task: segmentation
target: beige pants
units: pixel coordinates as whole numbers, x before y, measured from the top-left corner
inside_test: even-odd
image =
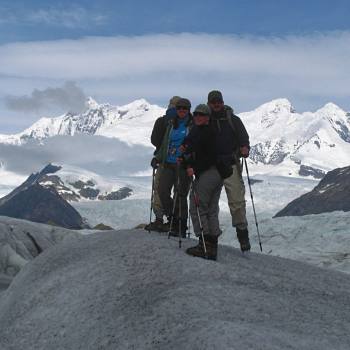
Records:
[[[228,204],[229,206],[232,219],[232,225],[238,229],[243,230],[247,228],[246,209],[245,192],[245,188],[243,180],[240,171],[235,164],[233,167],[233,174],[228,178],[224,179],[224,185],[228,200]]]
[[[155,174],[154,185],[153,204],[153,210],[155,215],[157,219],[163,220],[163,215],[164,213],[159,195],[159,184],[162,170],[162,166],[159,166]]]

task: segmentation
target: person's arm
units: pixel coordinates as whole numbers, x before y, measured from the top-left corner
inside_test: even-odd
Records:
[[[151,137],[151,141],[152,145],[156,147],[156,149],[159,149],[160,145],[161,146],[165,131],[166,127],[165,129],[164,117],[159,117],[155,122],[152,132]]]
[[[239,117],[235,115],[234,114],[233,119],[233,120],[238,137],[240,153],[245,159],[249,156],[250,148],[250,142],[248,133],[243,123]]]

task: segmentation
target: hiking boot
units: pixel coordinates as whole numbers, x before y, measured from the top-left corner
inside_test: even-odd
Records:
[[[218,237],[216,236],[208,235],[204,236],[204,237],[206,245],[207,255],[207,259],[212,260],[217,260],[218,241]]]
[[[206,250],[206,254],[205,254],[203,241],[201,236],[200,235],[198,245],[188,248],[186,251],[187,254],[192,256],[199,257],[211,260],[216,260],[217,258],[218,239],[216,236],[206,235],[205,237],[204,235]]]
[[[164,232],[164,227],[163,220],[161,219],[157,219],[156,217],[156,220],[145,226],[145,230],[150,231]]]
[[[206,258],[206,256],[204,250],[203,241],[201,236],[199,236],[199,240],[197,245],[193,247],[186,249],[186,252],[187,254],[192,256]]]
[[[247,229],[241,230],[237,228],[236,230],[237,234],[237,237],[240,244],[241,250],[242,252],[249,251],[250,251],[251,247],[248,234],[248,230]]]

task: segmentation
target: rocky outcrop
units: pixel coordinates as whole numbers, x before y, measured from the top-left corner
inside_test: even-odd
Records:
[[[37,183],[35,183],[18,192],[0,205],[0,215],[42,223],[47,223],[71,229],[80,229],[84,227],[83,220],[79,213],[52,188],[46,188]]]
[[[47,177],[47,175],[51,173],[51,174],[56,172],[60,170],[61,168],[60,166],[56,166],[50,163],[41,170],[40,172],[36,173],[32,173],[27,179],[27,180],[6,196],[0,199],[0,206],[22,191],[28,188],[33,185],[33,184],[38,183]]]
[[[133,193],[132,189],[131,189],[127,187],[122,187],[122,188],[116,191],[110,193],[106,195],[101,195],[97,198],[100,200],[119,200],[124,199],[128,197]]]
[[[316,214],[335,211],[350,211],[350,165],[349,167],[339,168],[329,172],[325,176],[315,188],[310,192],[305,194],[291,202],[283,209],[275,215],[275,217],[288,216],[299,216],[311,214]]]
[[[30,261],[42,252],[58,243],[67,239],[75,239],[81,236],[77,231],[73,231],[58,227],[50,226],[12,218],[0,216],[0,290],[6,288],[10,283],[15,275]]]
[[[299,174],[299,175],[304,176],[311,176],[317,179],[321,179],[325,176],[325,172],[323,170],[304,165],[300,165]]]

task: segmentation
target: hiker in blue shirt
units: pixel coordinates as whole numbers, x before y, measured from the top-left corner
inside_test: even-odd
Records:
[[[187,198],[190,182],[185,169],[178,164],[178,159],[181,155],[180,147],[188,134],[191,125],[192,119],[190,112],[191,104],[188,99],[182,98],[176,102],[176,117],[170,120],[164,135],[161,146],[155,156],[162,166],[162,171],[159,182],[159,194],[163,209],[168,218],[168,222],[172,221],[173,223],[170,235],[177,236],[180,229],[182,237],[186,237],[188,211]],[[178,197],[174,206],[173,199],[171,193],[172,187]]]

